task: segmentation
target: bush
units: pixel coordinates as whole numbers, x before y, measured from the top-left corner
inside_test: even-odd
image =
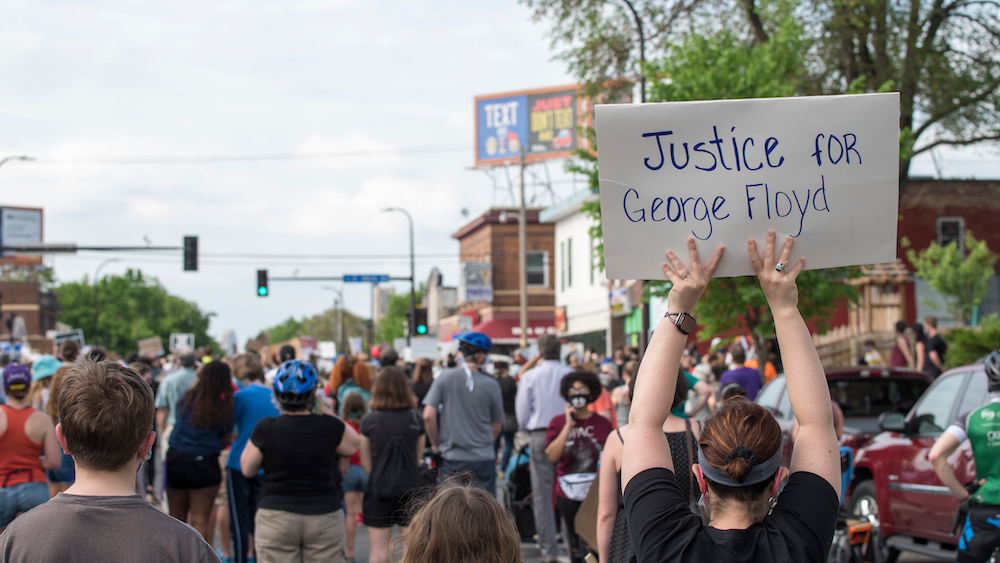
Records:
[[[946,357],[945,368],[949,368],[976,363],[982,357],[1000,348],[1000,320],[995,313],[982,320],[979,327],[954,327],[943,335],[949,347]]]

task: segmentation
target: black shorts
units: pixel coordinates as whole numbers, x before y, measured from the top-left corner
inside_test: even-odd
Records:
[[[969,512],[961,534],[956,559],[958,563],[981,563],[988,560],[995,549],[1000,548],[1000,527],[994,522],[1000,522],[1000,507],[994,506],[974,506]]]
[[[166,487],[174,489],[200,489],[220,485],[222,478],[217,455],[192,456],[179,453],[172,449],[168,449],[166,456]]]
[[[376,499],[369,489],[363,499],[363,521],[365,526],[373,528],[390,528],[394,525],[404,527],[409,525],[411,513],[410,507],[411,501],[416,495],[408,494],[400,498],[388,500]]]

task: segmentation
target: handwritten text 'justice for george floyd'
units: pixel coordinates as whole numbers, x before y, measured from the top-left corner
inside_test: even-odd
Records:
[[[684,170],[688,165],[705,172],[717,170],[755,171],[767,168],[773,169],[781,167],[785,161],[779,150],[779,140],[771,136],[759,145],[751,136],[740,140],[735,135],[731,137],[731,153],[725,139],[719,137],[717,127],[712,126],[713,140],[693,144],[693,156],[686,141],[678,144],[670,141],[668,150],[670,165],[677,170]],[[636,188],[629,188],[622,199],[625,216],[632,222],[699,222],[691,232],[698,240],[707,240],[713,232],[713,221],[723,221],[731,215],[725,208],[727,201],[724,196],[716,196],[710,203],[702,197],[656,197],[644,200]],[[745,184],[748,218],[754,220],[754,210],[759,218],[786,217],[796,210],[799,214],[799,231],[790,236],[796,237],[801,234],[805,216],[810,209],[820,212],[830,212],[826,196],[825,176],[821,174],[819,187],[814,193],[810,187],[805,194],[776,190],[764,183]],[[861,156],[856,147],[857,139],[854,134],[828,135],[820,133],[815,137],[813,157],[818,168],[825,164],[861,164]],[[642,137],[655,139],[657,156],[644,158],[644,166],[651,171],[661,170],[667,163],[663,138],[672,135],[673,131],[642,133]]]

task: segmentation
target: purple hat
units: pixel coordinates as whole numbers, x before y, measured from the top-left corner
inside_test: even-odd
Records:
[[[3,382],[5,390],[18,389],[23,389],[30,385],[31,381],[31,375],[28,367],[20,364],[10,364],[4,369],[3,376]]]

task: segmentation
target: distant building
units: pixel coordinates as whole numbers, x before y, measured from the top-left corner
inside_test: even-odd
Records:
[[[32,349],[49,353],[52,344],[45,336],[46,332],[56,329],[56,319],[63,311],[59,305],[55,294],[41,289],[40,283],[35,282],[0,282],[0,341],[10,341],[12,336],[7,321],[15,316],[23,319],[26,336],[25,340],[30,344]]]
[[[559,335],[602,353],[609,353],[608,344],[611,340],[611,310],[609,302],[609,284],[595,254],[598,243],[589,233],[596,221],[581,210],[586,202],[597,202],[599,198],[597,191],[580,190],[567,199],[540,212],[540,221],[555,225],[555,288],[556,324]]]
[[[459,241],[462,278],[459,285],[457,313],[441,319],[438,324],[438,340],[448,343],[456,333],[474,330],[487,334],[495,343],[506,346],[518,346],[521,336],[519,307],[518,218],[519,208],[490,208],[457,231],[452,237]],[[540,223],[538,219],[539,209],[527,209],[527,258],[528,325],[526,337],[529,342],[535,342],[542,334],[555,334],[555,261],[554,224]]]
[[[395,294],[395,290],[393,286],[381,287],[375,284],[372,289],[373,293],[372,297],[373,301],[373,317],[376,325],[382,318],[388,314],[391,299]]]
[[[444,287],[443,282],[443,277],[439,269],[435,267],[431,270],[427,283],[423,303],[427,310],[427,320],[429,336],[436,336],[441,320],[456,314],[458,309],[458,289],[454,287]]]

